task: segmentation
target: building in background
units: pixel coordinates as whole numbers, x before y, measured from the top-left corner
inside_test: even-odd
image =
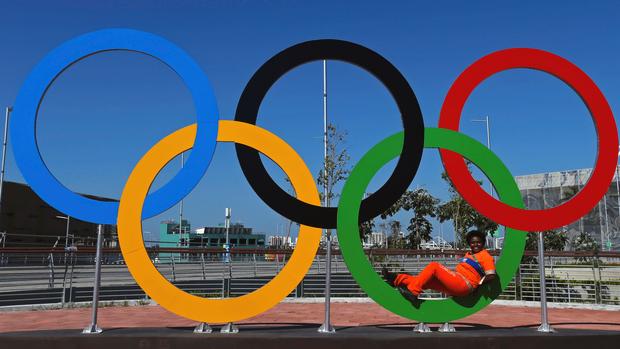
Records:
[[[0,246],[11,247],[51,247],[58,241],[58,246],[63,248],[67,231],[67,222],[66,215],[47,204],[26,184],[5,181],[3,185],[2,199],[0,210],[0,232],[6,233],[5,238]],[[86,222],[70,217],[68,226],[69,234],[69,245],[82,246],[95,246],[97,237],[97,224]],[[116,247],[117,235],[115,225],[103,225],[104,231],[105,247]],[[82,196],[102,201],[116,201],[113,199],[87,195]]]
[[[259,248],[265,248],[266,235],[261,233],[253,233],[253,228],[246,227],[240,223],[235,223],[230,225],[229,230],[229,241],[231,248],[246,248],[250,249]],[[218,226],[216,227],[207,227],[199,228],[189,236],[190,247],[223,247],[226,241],[226,228],[223,226]]]
[[[145,247],[150,248],[159,246],[159,238],[155,233],[147,231],[144,231],[142,235],[143,235],[143,239]]]
[[[436,236],[431,239],[432,240],[426,241],[422,241],[420,245],[420,249],[433,250],[448,250],[453,249],[452,245],[447,241],[441,237],[440,236]]]
[[[291,247],[292,243],[291,236],[287,236],[273,235],[268,237],[268,246],[274,248],[286,248]]]
[[[572,241],[582,233],[586,233],[597,242],[602,251],[620,251],[620,185],[618,181],[619,168],[617,166],[615,176],[606,194],[602,199],[588,214],[576,221],[569,224],[562,229],[566,231],[569,241],[565,249],[570,249]],[[585,184],[590,177],[593,169],[576,170],[527,175],[514,177],[521,192],[526,208],[531,209],[545,209],[557,206],[571,199]]]
[[[335,230],[332,230],[331,237],[331,245],[333,249],[339,249],[339,243],[338,236]],[[320,241],[320,248],[326,248],[327,240],[326,234],[322,234]],[[297,243],[297,239],[296,241],[295,245]]]
[[[385,248],[387,247],[387,235],[383,232],[372,232],[367,238],[365,242],[363,244],[364,248],[376,247]]]
[[[183,219],[181,227],[179,227],[178,221],[172,220],[168,220],[160,222],[159,240],[158,243],[159,247],[167,248],[168,247],[188,247],[188,236],[191,231],[191,225],[188,220]]]

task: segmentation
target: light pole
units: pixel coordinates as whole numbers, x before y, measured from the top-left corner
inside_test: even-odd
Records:
[[[331,229],[326,229],[326,265],[325,288],[325,318],[323,323],[317,331],[321,333],[334,333],[335,330],[331,323],[330,314],[330,303],[331,281]],[[323,113],[324,133],[323,135],[324,143],[324,203],[325,207],[329,207],[330,202],[328,192],[329,189],[327,167],[327,144],[328,140],[327,123],[327,89],[326,66],[326,60],[323,60]]]
[[[487,116],[486,115],[484,119],[473,119],[470,121],[475,122],[484,122],[486,125],[487,148],[490,150],[491,149],[490,138],[490,134],[489,117]],[[491,196],[494,196],[494,189],[492,184],[489,180],[490,192],[491,190]]]
[[[226,263],[230,263],[230,255],[229,250],[230,252],[229,232],[230,224],[231,212],[231,208],[225,208],[225,246],[224,244],[225,252],[225,261]]]
[[[3,142],[2,147],[2,154],[0,174],[0,213],[1,215],[2,200],[3,184],[4,184],[5,166],[6,152],[8,137],[8,127],[10,115],[12,111],[12,107],[6,107]],[[3,244],[6,239],[6,230],[3,235]]]
[[[68,243],[69,234],[70,216],[66,215],[68,216],[56,216],[56,218],[61,219],[65,219],[67,222],[66,227],[66,231],[64,253],[64,261],[65,267],[63,279],[62,292],[62,297],[61,306],[63,309],[65,304],[66,298],[65,300],[66,290],[66,282],[68,269],[68,265],[67,261],[69,248]]]
[[[487,147],[490,151],[491,147],[490,140],[490,128],[489,119],[488,115],[483,119],[473,119],[470,121],[475,122],[484,122],[486,125],[486,129]],[[489,179],[490,196],[494,197],[494,190],[493,185]],[[489,238],[487,234],[487,243],[489,239]]]
[[[66,215],[68,216],[56,216],[56,218],[61,219],[63,219],[67,221],[66,226],[65,246],[65,250],[68,246],[69,231],[70,221],[70,216]]]
[[[184,240],[183,233],[183,199],[181,199],[179,203],[179,247],[183,247],[188,243]],[[181,170],[183,169],[184,165],[184,152],[182,152],[181,155]],[[182,258],[182,254],[179,254],[179,262],[180,262]]]

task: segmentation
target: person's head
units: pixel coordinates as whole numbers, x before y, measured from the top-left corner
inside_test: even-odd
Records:
[[[471,249],[472,253],[477,253],[484,249],[486,241],[486,234],[480,231],[476,230],[471,230],[473,231],[468,232],[466,236],[466,240]]]

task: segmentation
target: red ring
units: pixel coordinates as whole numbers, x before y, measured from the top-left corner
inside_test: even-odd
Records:
[[[473,178],[468,169],[462,156],[446,150],[440,149],[442,161],[449,177],[461,196],[484,216],[502,225],[521,230],[532,231],[542,231],[568,225],[589,212],[605,194],[613,179],[618,159],[618,137],[616,125],[612,111],[603,94],[589,76],[569,61],[557,55],[541,50],[525,48],[513,48],[495,52],[483,57],[463,71],[450,88],[442,106],[439,121],[439,127],[458,131],[459,123],[463,106],[474,88],[484,80],[494,74],[505,70],[517,68],[529,68],[546,72],[562,80],[580,96],[588,108],[595,124],[598,138],[598,154],[592,175],[581,191],[569,201],[557,207],[541,210],[524,210],[507,205],[488,195]]]

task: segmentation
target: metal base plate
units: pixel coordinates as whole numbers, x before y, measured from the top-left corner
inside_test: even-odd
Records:
[[[319,333],[335,333],[336,331],[332,324],[330,323],[325,323],[321,325],[318,330]]]
[[[456,330],[454,326],[448,322],[445,322],[438,330],[438,331],[443,333],[456,332]]]
[[[430,333],[431,331],[431,330],[426,324],[421,322],[416,325],[413,330],[414,332],[423,333]]]
[[[196,326],[193,332],[196,333],[207,334],[212,333],[213,330],[212,329],[207,323],[202,322]]]
[[[103,332],[103,330],[95,324],[91,324],[91,325],[85,328],[84,329],[82,332],[84,334],[99,334]]]
[[[541,324],[538,328],[537,330],[538,332],[551,333],[555,332],[555,328],[554,330],[549,324]]]
[[[231,322],[230,322],[221,328],[220,333],[229,334],[235,334],[239,332],[239,328]]]

